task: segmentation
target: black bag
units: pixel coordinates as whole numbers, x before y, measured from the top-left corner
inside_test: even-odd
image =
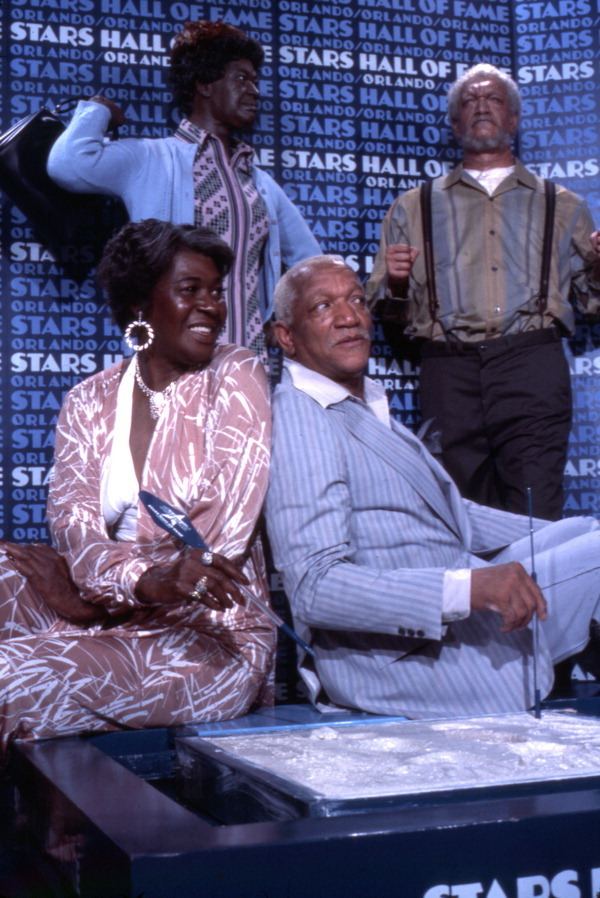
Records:
[[[97,194],[78,194],[63,189],[50,178],[46,170],[47,159],[52,146],[65,127],[57,113],[44,108],[21,119],[0,137],[0,187],[27,217],[38,239],[50,250],[56,261],[67,273],[79,280],[83,280],[98,261],[107,240],[128,219],[123,203],[119,200]]]

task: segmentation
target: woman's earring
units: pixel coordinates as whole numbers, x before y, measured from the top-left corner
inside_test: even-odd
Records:
[[[137,321],[132,321],[126,328],[123,336],[126,343],[131,350],[135,352],[140,352],[148,349],[154,340],[155,334],[152,326],[142,318],[142,312],[138,310],[138,317]],[[139,341],[139,337],[134,338],[134,331],[137,329],[145,330],[146,334],[146,338],[144,342]]]

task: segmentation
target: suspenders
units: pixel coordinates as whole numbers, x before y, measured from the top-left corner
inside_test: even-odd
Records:
[[[432,230],[431,198],[433,182],[428,180],[422,184],[420,190],[420,202],[424,248],[424,260],[426,271],[427,292],[430,315],[432,323],[436,321],[439,308],[435,279],[435,271],[433,259]]]
[[[548,291],[550,268],[550,262],[552,247],[552,239],[554,227],[554,220],[556,193],[556,188],[554,183],[549,180],[545,180],[545,198],[546,202],[545,219],[541,273],[539,294],[537,300],[538,311],[542,314],[546,311],[548,296]]]
[[[432,188],[432,180],[422,183],[420,190],[420,202],[424,250],[424,260],[426,273],[428,300],[430,315],[432,322],[436,322],[439,309],[436,286],[433,253],[431,202]],[[545,214],[542,259],[539,292],[536,302],[537,310],[542,316],[547,306],[553,231],[554,225],[556,190],[555,184],[549,180],[545,180]]]

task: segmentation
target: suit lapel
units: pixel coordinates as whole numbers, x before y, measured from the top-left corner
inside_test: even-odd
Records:
[[[352,434],[380,458],[385,464],[395,469],[427,503],[438,516],[463,540],[465,539],[464,514],[457,519],[456,510],[447,489],[450,485],[445,475],[446,484],[441,484],[439,474],[439,466],[432,467],[421,450],[421,443],[405,428],[393,422],[393,429],[389,429],[380,423],[376,417],[355,401],[347,400],[336,407],[344,413],[346,425]]]

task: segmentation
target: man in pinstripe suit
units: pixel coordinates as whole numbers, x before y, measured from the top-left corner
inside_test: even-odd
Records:
[[[336,257],[322,256],[295,265],[281,280],[276,291],[276,335],[287,357],[282,382],[275,392],[273,451],[266,518],[275,562],[282,575],[298,631],[313,644],[315,658],[301,657],[301,671],[312,699],[375,712],[421,717],[490,713],[528,708],[534,703],[532,616],[540,617],[538,682],[543,697],[551,690],[554,664],[582,650],[588,640],[591,620],[600,617],[600,528],[594,519],[574,518],[552,523],[534,519],[537,585],[530,575],[529,519],[463,500],[448,475],[409,431],[389,418],[385,394],[364,375],[370,351],[370,319],[363,290],[354,272]]]

